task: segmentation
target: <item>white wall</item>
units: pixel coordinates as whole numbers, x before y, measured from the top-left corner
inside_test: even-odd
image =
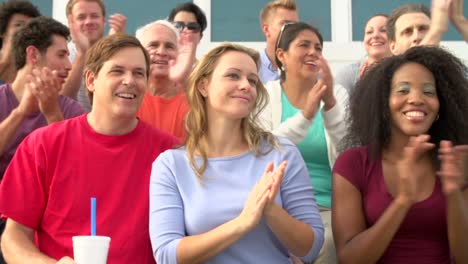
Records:
[[[333,72],[335,72],[341,67],[350,63],[358,61],[364,57],[365,53],[362,42],[352,42],[352,0],[330,0],[331,4],[332,32],[332,41],[328,41],[324,42],[324,56],[328,61]],[[201,7],[206,13],[208,25],[198,49],[197,56],[200,57],[209,50],[219,44],[219,42],[211,42],[211,0],[194,0],[193,2]],[[467,63],[468,61],[468,46],[466,42],[460,41],[446,41],[441,44]],[[67,24],[66,16],[64,12],[67,0],[53,0],[53,17],[65,24]],[[265,42],[242,42],[242,44],[258,50],[265,48]]]

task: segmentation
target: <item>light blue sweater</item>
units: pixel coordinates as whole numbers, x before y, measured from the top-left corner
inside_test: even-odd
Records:
[[[176,256],[177,247],[182,237],[205,233],[237,217],[241,212],[250,191],[263,174],[268,163],[273,160],[275,167],[285,160],[289,161],[275,202],[280,205],[293,217],[310,225],[315,233],[313,246],[303,260],[308,261],[315,259],[323,243],[323,226],[318,208],[316,204],[305,163],[296,147],[289,141],[285,139],[279,139],[281,151],[275,149],[264,156],[255,156],[250,151],[237,156],[208,159],[208,165],[203,178],[204,186],[198,182],[196,175],[189,164],[185,148],[169,150],[160,155],[153,164],[150,187],[150,234],[154,255],[158,264],[177,263]],[[228,248],[205,263],[290,263],[288,251],[274,235],[263,219],[254,229]],[[264,143],[263,148],[269,147]]]

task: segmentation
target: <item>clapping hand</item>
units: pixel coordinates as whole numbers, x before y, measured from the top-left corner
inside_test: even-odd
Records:
[[[305,118],[310,120],[314,117],[318,110],[320,106],[320,103],[323,97],[326,93],[328,89],[328,88],[327,84],[326,86],[323,80],[318,80],[314,85],[309,91],[307,95],[306,105],[305,106],[302,112]]]
[[[111,35],[117,33],[125,33],[126,31],[126,27],[127,19],[124,15],[118,13],[111,15],[109,18],[109,27],[110,25],[109,35]]]
[[[36,98],[39,109],[45,116],[48,120],[57,118],[58,120],[63,119],[59,104],[59,93],[63,85],[57,75],[57,71],[52,71],[45,66],[42,70],[34,69],[31,74],[26,75],[26,87],[31,93]]]
[[[468,151],[468,145],[456,146],[455,148],[450,141],[444,141],[441,141],[439,151],[439,158],[441,161],[441,169],[436,173],[440,176],[442,184],[443,191],[446,195],[450,195],[452,193],[461,189],[466,182],[467,165]]]
[[[263,175],[253,188],[250,193],[239,217],[248,230],[253,229],[259,222],[262,218],[265,212],[269,212],[276,202],[274,201],[279,189],[287,163],[284,162],[273,171],[273,164],[271,161],[267,166]]]
[[[419,171],[415,168],[421,167],[417,164],[420,164],[423,157],[427,152],[435,147],[435,145],[429,142],[430,136],[428,135],[421,135],[414,137],[410,137],[408,144],[404,148],[403,155],[403,159],[397,166],[398,173],[399,177],[398,192],[398,196],[402,199],[412,204],[416,202],[419,184],[420,180],[424,177],[425,171]]]
[[[91,44],[89,38],[82,32],[81,31],[78,23],[75,23],[73,18],[72,15],[69,15],[68,20],[69,27],[70,31],[70,35],[73,42],[78,52],[82,54],[85,54]]]
[[[324,83],[327,87],[326,91],[323,96],[322,99],[324,103],[324,110],[326,111],[330,109],[336,104],[336,100],[334,94],[333,85],[334,85],[333,81],[333,77],[330,69],[328,63],[323,56],[320,56],[318,62],[320,69],[319,74],[320,72],[320,78]]]

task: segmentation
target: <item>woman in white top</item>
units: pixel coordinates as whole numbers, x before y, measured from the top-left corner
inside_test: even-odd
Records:
[[[280,80],[270,82],[266,85],[270,98],[270,102],[262,113],[261,119],[265,128],[271,131],[276,135],[288,138],[297,145],[306,163],[316,199],[321,209],[321,214],[325,229],[325,240],[323,248],[315,263],[336,263],[336,259],[330,221],[331,217],[331,169],[337,156],[336,146],[345,134],[346,127],[343,121],[348,98],[346,90],[338,85],[333,85],[333,80],[326,61],[322,56],[323,39],[319,31],[308,24],[301,23],[285,24],[279,34],[276,52],[276,59],[281,72]]]

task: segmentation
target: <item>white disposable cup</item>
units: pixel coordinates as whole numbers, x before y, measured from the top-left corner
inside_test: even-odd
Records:
[[[72,236],[74,255],[74,261],[78,264],[107,264],[107,257],[111,238],[106,236]]]

